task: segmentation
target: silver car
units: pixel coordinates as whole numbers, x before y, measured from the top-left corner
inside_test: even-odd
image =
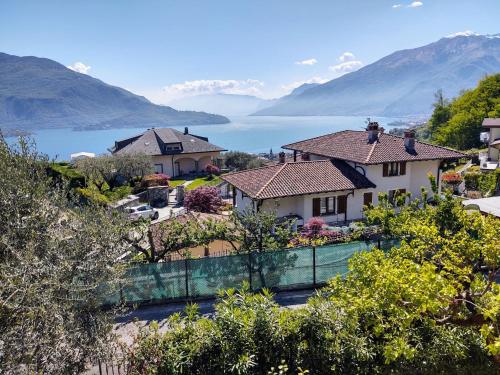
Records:
[[[149,218],[153,220],[154,220],[158,219],[159,215],[158,211],[149,205],[145,204],[133,207],[128,207],[124,210],[128,215],[129,219],[133,220],[137,220],[141,218]]]

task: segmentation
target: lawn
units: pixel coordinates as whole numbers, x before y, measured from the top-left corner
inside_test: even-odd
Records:
[[[184,179],[171,179],[169,182],[169,187],[174,188],[180,185],[181,185],[187,181]]]
[[[186,188],[186,190],[192,190],[198,187],[203,186],[213,186],[217,185],[222,182],[221,178],[217,176],[212,177],[210,180],[210,176],[206,176],[204,177],[200,177],[193,180]]]

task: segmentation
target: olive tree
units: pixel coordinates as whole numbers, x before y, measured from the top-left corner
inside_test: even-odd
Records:
[[[85,177],[88,183],[93,183],[102,191],[105,183],[111,190],[118,185],[121,177],[129,181],[136,176],[143,176],[153,172],[153,166],[150,156],[139,153],[135,154],[111,155],[103,155],[93,158],[87,158],[81,159],[76,162],[76,167]]]
[[[0,373],[80,373],[91,358],[103,357],[112,346],[111,332],[113,311],[104,311],[101,307],[102,298],[107,293],[113,293],[122,266],[116,260],[129,248],[124,239],[129,231],[127,222],[117,214],[98,207],[91,206],[79,207],[68,200],[68,192],[47,177],[48,159],[37,153],[33,145],[23,140],[16,146],[10,146],[0,137],[0,241]]]

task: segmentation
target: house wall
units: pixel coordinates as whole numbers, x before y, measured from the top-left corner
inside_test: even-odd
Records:
[[[402,176],[383,177],[383,168],[382,164],[372,165],[357,165],[356,170],[366,175],[376,186],[376,188],[363,189],[297,196],[274,199],[264,200],[261,206],[261,209],[273,211],[280,217],[294,214],[302,217],[305,224],[313,215],[313,198],[334,197],[342,195],[347,195],[347,213],[321,216],[325,222],[330,223],[341,222],[347,220],[358,220],[363,218],[364,193],[371,192],[374,205],[378,204],[378,192],[387,192],[391,190],[406,189],[406,191],[411,193],[413,198],[419,198],[421,195],[421,187],[426,188],[431,196],[430,185],[427,175],[429,172],[437,177],[440,160],[433,160],[431,161],[423,161],[407,162],[406,170],[406,174]],[[237,209],[241,211],[253,204],[249,197],[243,197],[242,193],[237,188],[236,201]],[[348,163],[353,167],[355,167],[355,163]]]
[[[185,174],[189,173],[195,169],[195,161],[198,161],[198,171],[200,172],[204,170],[208,164],[212,163],[212,159],[216,159],[221,157],[220,152],[207,152],[203,153],[194,153],[171,155],[157,155],[152,157],[154,164],[162,164],[164,173],[173,177],[179,176],[175,167],[175,162],[178,161],[179,163],[180,170]]]
[[[489,146],[488,153],[488,157],[492,159],[490,160],[496,161],[500,161],[500,150],[491,146]],[[500,138],[500,128],[490,128],[490,136],[489,141],[490,143]]]

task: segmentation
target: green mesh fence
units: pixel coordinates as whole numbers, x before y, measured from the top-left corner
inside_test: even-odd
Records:
[[[215,296],[220,289],[240,288],[246,280],[253,290],[268,288],[280,290],[310,287],[324,283],[337,275],[345,275],[348,271],[348,262],[355,252],[368,250],[376,246],[386,250],[400,243],[396,240],[370,243],[360,241],[316,247],[307,247],[257,253],[232,255],[221,257],[210,257],[161,263],[137,265],[127,270],[119,293],[104,296],[104,304],[112,305],[122,301],[131,304],[152,303],[179,299]]]

